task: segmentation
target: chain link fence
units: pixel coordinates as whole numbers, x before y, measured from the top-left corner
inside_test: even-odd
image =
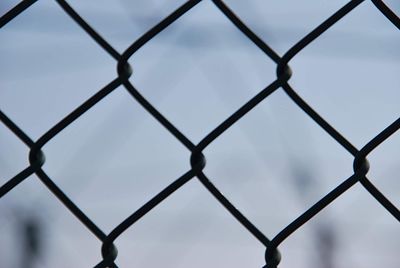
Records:
[[[400,221],[400,211],[371,181],[367,175],[369,170],[368,155],[400,128],[400,119],[395,120],[361,148],[357,148],[344,136],[331,125],[299,95],[290,83],[292,72],[288,64],[302,50],[340,20],[361,4],[363,0],[350,1],[289,49],[284,55],[280,55],[259,37],[221,0],[212,0],[216,8],[221,12],[250,40],[268,57],[276,64],[276,79],[232,114],[196,144],[181,132],[165,115],[158,111],[152,103],[142,95],[129,79],[133,73],[128,61],[139,49],[200,2],[200,0],[189,0],[139,38],[121,54],[85,21],[66,1],[56,0],[61,8],[107,53],[116,60],[117,74],[114,80],[101,89],[46,132],[36,141],[32,140],[14,121],[0,110],[0,118],[4,125],[22,141],[29,149],[29,166],[7,181],[0,189],[0,199],[6,195],[32,174],[36,174],[40,180],[90,232],[102,242],[101,254],[104,258],[94,265],[95,268],[118,267],[117,249],[114,243],[128,228],[134,228],[136,222],[189,181],[196,179],[224,206],[237,221],[265,246],[265,268],[278,267],[281,257],[279,245],[316,215],[356,184],[361,184],[366,191],[398,221]],[[277,90],[281,90],[340,145],[354,157],[353,166],[354,172],[347,178],[273,237],[268,237],[226,198],[205,173],[206,157],[203,153],[205,149],[234,124]],[[46,161],[42,148],[67,127],[90,109],[105,98],[119,86],[123,86],[136,101],[178,140],[191,154],[190,160],[191,168],[134,212],[107,234],[86,214],[82,211],[42,168]],[[0,28],[4,26],[33,5],[36,1],[26,0],[21,2],[0,18]],[[381,0],[371,0],[377,10],[400,30],[400,20],[392,10]],[[36,249],[35,224],[31,222],[26,229],[27,236],[32,249]]]

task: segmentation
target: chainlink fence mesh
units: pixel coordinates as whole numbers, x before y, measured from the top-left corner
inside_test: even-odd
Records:
[[[349,2],[329,17],[283,54],[279,54],[259,37],[221,0],[212,0],[216,8],[269,58],[276,64],[276,79],[233,113],[196,144],[185,135],[162,113],[130,82],[129,78],[136,73],[127,62],[141,47],[154,38],[175,21],[198,4],[201,0],[191,0],[186,2],[144,34],[121,53],[116,50],[110,43],[92,28],[66,1],[56,0],[59,5],[87,34],[88,38],[92,39],[114,59],[117,67],[116,77],[69,114],[34,141],[5,112],[0,111],[0,118],[3,124],[29,148],[29,165],[12,178],[7,179],[0,189],[0,199],[9,193],[32,174],[36,174],[39,179],[64,206],[102,243],[101,252],[103,259],[93,266],[97,268],[118,267],[117,247],[113,244],[129,228],[135,228],[136,222],[188,182],[197,179],[235,219],[265,246],[265,268],[279,267],[281,257],[290,259],[290,254],[281,256],[279,245],[334,201],[356,184],[360,184],[366,191],[398,221],[400,221],[400,211],[371,181],[368,176],[369,166],[367,156],[399,129],[400,119],[395,120],[361,148],[357,148],[343,135],[331,125],[298,94],[290,82],[292,74],[289,63],[297,54],[362,3],[364,0],[354,0]],[[267,237],[259,228],[231,203],[212,182],[204,171],[206,164],[206,156],[203,151],[233,125],[239,121],[249,112],[270,96],[274,91],[284,91],[289,99],[293,102],[311,118],[345,150],[353,156],[353,173],[273,237]],[[106,233],[76,204],[69,197],[42,168],[46,162],[43,147],[72,123],[105,98],[121,85],[135,100],[190,152],[190,169],[149,200],[115,227],[110,233]],[[37,1],[27,0],[21,2],[0,18],[0,28],[4,26],[32,6]],[[371,0],[377,11],[386,17],[389,23],[400,29],[400,20],[392,10],[381,0]],[[36,248],[37,236],[35,221],[26,225],[27,244],[33,255]],[[329,232],[323,232],[320,239],[330,242]],[[27,256],[25,267],[29,267],[29,256]],[[325,254],[328,259],[329,252],[328,245]]]

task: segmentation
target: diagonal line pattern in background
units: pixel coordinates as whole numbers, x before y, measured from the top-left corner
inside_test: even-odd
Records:
[[[294,45],[281,57],[241,21],[239,17],[221,0],[212,0],[214,4],[229,20],[269,58],[276,63],[276,80],[259,92],[202,139],[197,145],[192,142],[146,99],[141,94],[129,81],[132,71],[128,61],[130,57],[144,45],[202,0],[189,0],[139,38],[121,54],[104,39],[64,0],[56,0],[60,6],[83,30],[117,62],[117,77],[94,95],[88,99],[34,142],[4,113],[0,111],[0,119],[6,127],[18,137],[30,149],[29,158],[31,164],[0,187],[0,199],[28,177],[35,173],[44,185],[101,241],[103,246],[101,250],[103,258],[95,268],[116,267],[117,250],[113,242],[128,229],[155,207],[190,180],[197,178],[206,189],[253,235],[266,247],[265,259],[266,263],[265,268],[278,267],[281,257],[277,247],[287,238],[337,198],[358,182],[395,218],[400,222],[400,211],[390,200],[383,195],[367,177],[369,166],[367,156],[382,143],[400,128],[400,118],[396,120],[361,148],[358,149],[314,110],[309,104],[298,95],[289,82],[292,72],[288,64],[299,52],[320,36],[333,25],[361,4],[364,0],[354,0],[349,2]],[[354,157],[353,167],[354,173],[288,225],[270,240],[228,200],[211,181],[203,171],[206,164],[206,159],[202,152],[228,129],[276,90],[281,90],[338,143]],[[41,148],[83,114],[94,106],[121,85],[125,88],[134,99],[178,140],[184,146],[191,152],[191,169],[178,178],[117,226],[107,235],[58,187],[42,168],[45,163],[45,157]],[[21,2],[0,18],[0,28],[4,26],[35,3],[35,0],[27,0]],[[392,10],[380,0],[371,0],[377,9],[396,27],[400,30],[400,20]]]

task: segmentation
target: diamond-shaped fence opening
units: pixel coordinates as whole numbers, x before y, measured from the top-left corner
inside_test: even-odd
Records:
[[[45,204],[55,202],[79,222],[93,239],[98,240],[98,262],[92,264],[94,268],[117,267],[131,267],[132,263],[143,266],[187,267],[193,259],[193,267],[235,265],[257,266],[268,268],[298,265],[306,267],[321,267],[325,268],[342,267],[375,267],[377,262],[386,267],[398,267],[394,256],[379,259],[372,247],[365,247],[366,257],[364,264],[350,246],[353,242],[362,246],[362,242],[350,234],[352,229],[372,228],[357,221],[349,221],[352,225],[347,226],[343,220],[359,215],[355,211],[368,209],[372,201],[375,206],[369,216],[386,237],[396,237],[396,229],[385,227],[385,221],[390,217],[392,226],[400,221],[400,212],[395,203],[391,201],[392,191],[387,197],[375,181],[375,173],[369,173],[370,166],[380,165],[378,160],[368,162],[368,156],[383,145],[400,127],[400,120],[397,116],[398,110],[393,109],[393,115],[384,116],[391,119],[376,131],[376,127],[371,128],[372,133],[365,136],[369,140],[363,142],[355,141],[353,137],[337,128],[330,118],[325,118],[321,107],[331,105],[328,100],[315,106],[308,102],[307,96],[303,99],[297,86],[301,78],[291,81],[292,73],[301,73],[301,64],[296,64],[296,68],[291,69],[290,64],[307,48],[315,48],[314,41],[318,39],[354,10],[361,10],[364,18],[370,12],[372,18],[381,16],[379,20],[392,28],[389,35],[393,36],[400,27],[400,20],[395,11],[397,3],[385,3],[380,0],[365,1],[361,0],[354,0],[347,2],[324,20],[313,26],[314,28],[293,44],[291,30],[296,29],[304,16],[310,16],[318,5],[311,5],[310,9],[298,9],[299,14],[296,18],[296,12],[282,12],[282,2],[277,12],[280,22],[283,18],[285,22],[281,28],[275,23],[268,24],[268,19],[253,29],[253,22],[262,19],[263,8],[274,9],[274,4],[254,2],[248,4],[249,9],[244,12],[244,21],[232,10],[241,14],[242,4],[232,3],[233,10],[229,4],[219,0],[208,1],[192,0],[185,2],[162,20],[148,28],[156,16],[170,9],[170,5],[154,4],[154,10],[162,9],[162,12],[148,12],[140,13],[140,7],[149,9],[150,4],[120,2],[118,7],[109,10],[124,12],[124,17],[117,23],[122,23],[132,16],[138,16],[130,24],[143,20],[144,27],[135,28],[136,35],[139,28],[148,29],[135,40],[127,41],[125,33],[129,27],[121,28],[113,35],[108,33],[103,36],[100,32],[106,23],[100,19],[93,24],[97,27],[92,27],[90,22],[92,14],[84,16],[89,10],[82,8],[82,15],[65,1],[61,0],[48,4],[59,7],[58,11],[70,17],[82,30],[77,42],[82,42],[82,36],[106,56],[110,56],[116,65],[113,73],[104,72],[101,61],[91,60],[87,46],[77,53],[77,47],[72,48],[83,61],[82,65],[72,62],[67,50],[75,41],[69,40],[71,44],[55,53],[44,56],[36,57],[19,71],[16,66],[23,63],[23,55],[37,55],[37,46],[30,47],[30,43],[40,40],[51,41],[54,34],[50,31],[36,36],[32,33],[24,45],[19,44],[18,31],[31,31],[36,24],[32,21],[23,23],[23,14],[34,8],[36,0],[26,0],[20,2],[10,9],[8,2],[0,6],[1,10],[8,10],[0,19],[0,29],[8,29],[6,41],[1,44],[0,51],[4,54],[8,52],[12,54],[1,56],[4,60],[1,64],[2,78],[6,83],[6,92],[0,92],[0,96],[11,101],[6,101],[0,115],[0,119],[6,128],[28,148],[27,163],[20,171],[11,178],[7,173],[7,178],[1,179],[0,202],[18,191],[21,186],[32,180],[41,184],[51,198],[46,201],[30,202],[25,200],[22,194],[19,199],[13,198],[14,208],[9,208],[7,212],[1,210],[2,220],[12,217],[9,221],[19,223],[11,225],[18,234],[12,243],[7,242],[14,236],[7,236],[6,243],[15,248],[15,254],[9,258],[0,255],[3,261],[2,267],[45,267],[46,265],[62,267],[62,252],[51,250],[45,244],[58,243],[74,240],[73,245],[89,245],[86,240],[80,243],[77,236],[63,234],[60,240],[54,239],[49,243],[50,238],[45,235],[44,229],[51,225],[54,216],[43,213],[49,206]],[[351,109],[352,103],[357,111],[357,120],[363,120],[363,126],[373,122],[370,115],[378,112],[381,107],[372,107],[374,95],[362,94],[361,89],[343,88],[350,84],[351,76],[337,75],[347,67],[337,63],[338,70],[318,67],[318,71],[304,79],[309,79],[313,82],[301,84],[307,86],[334,84],[336,95],[352,92],[359,98],[346,98],[346,103],[350,103],[343,114],[340,105],[337,105],[338,116],[354,129],[358,129],[358,122],[354,122]],[[97,165],[96,170],[108,177],[107,181],[111,186],[107,189],[99,187],[95,194],[98,198],[92,198],[91,190],[95,186],[86,185],[87,189],[79,189],[78,184],[67,187],[58,178],[72,176],[70,182],[77,181],[82,182],[85,178],[81,177],[85,168],[79,169],[79,165],[68,165],[67,159],[63,168],[62,161],[58,163],[58,171],[63,170],[61,176],[54,172],[48,172],[47,162],[51,165],[57,154],[64,156],[63,147],[69,149],[80,143],[85,143],[85,139],[89,139],[88,144],[97,139],[101,141],[97,146],[105,150],[94,150],[92,159],[99,160],[91,162],[91,157],[77,157],[83,167]],[[260,106],[273,99],[277,93],[291,103],[290,110],[294,106],[312,120],[330,141],[337,144],[349,158],[347,167],[343,167],[343,160],[337,161],[337,156],[332,156],[329,167],[309,156],[320,154],[328,155],[334,152],[325,144],[320,139],[311,140],[304,124],[296,118],[284,121],[286,116],[291,116],[284,108],[289,106],[283,102],[274,102],[278,108],[271,109],[266,113]],[[399,67],[393,63],[398,57],[397,52],[376,53],[368,50],[366,61],[369,55],[380,58],[379,68],[372,69],[377,73],[358,82],[358,84],[367,83],[366,88],[371,84],[375,87],[395,87],[398,80],[381,78],[388,74],[384,67],[393,68]],[[255,191],[262,197],[254,199],[262,209],[242,209],[247,207],[244,196],[232,198],[230,194],[224,195],[224,189],[215,175],[231,177],[231,189],[237,188],[236,195],[240,196],[240,188],[252,184],[252,177],[258,180],[274,180],[273,184],[256,183],[254,187],[266,188]],[[159,131],[160,135],[168,135],[168,140],[176,139],[176,146],[180,146],[190,157],[183,163],[170,148],[163,144],[158,145],[152,134],[153,129],[147,131],[139,115],[144,113],[147,120],[151,119],[153,124],[157,124],[165,129]],[[79,133],[70,139],[59,139],[66,142],[50,153],[48,146],[57,142],[57,136],[61,137],[84,116],[88,122],[87,130],[94,124],[101,125],[92,134],[80,140]],[[76,91],[87,91],[87,86],[103,81],[90,97],[78,104],[71,104],[67,97],[60,105],[55,104],[51,98],[65,99],[59,95],[67,94],[65,88],[72,87],[71,94]],[[57,71],[58,66],[54,66],[55,72],[40,73],[40,76],[51,76],[63,91],[56,87],[49,88],[46,95],[46,88],[51,86],[29,73],[30,68],[34,72],[41,69],[41,65],[54,62],[53,56],[60,57],[63,67],[62,71]],[[110,109],[105,113],[93,108],[101,106],[114,92],[124,91],[123,97],[130,100],[119,103],[121,107],[113,108],[120,111],[122,106],[131,105],[136,108],[119,113]],[[347,174],[337,179],[335,185],[321,195],[316,203],[309,205],[310,194],[316,191],[319,185],[328,183],[323,171],[338,170],[338,174]],[[216,164],[214,146],[224,145],[216,140],[230,139],[224,146],[230,149],[222,150],[221,157],[223,161],[227,161],[233,171],[224,173],[214,166],[210,173],[207,161],[211,159]],[[156,174],[169,178],[163,178],[163,182],[169,182],[157,194],[141,192],[140,187],[135,187],[132,181],[151,184],[153,175],[145,174]],[[263,161],[272,162],[279,160],[276,164],[270,163],[261,169],[246,163],[246,149],[261,154],[270,153],[269,157],[263,158]],[[43,127],[35,129],[35,125],[44,125],[43,120],[53,114],[58,107],[74,106],[67,113],[61,112],[65,117],[41,132]],[[254,122],[253,128],[266,131],[262,121],[264,112],[266,117],[273,121],[279,131],[271,130],[271,135],[260,135],[255,131],[246,132],[248,122]],[[95,203],[94,209],[101,217],[89,216],[70,193],[74,190],[90,203]],[[309,60],[321,54],[340,54],[342,46],[334,46],[345,40],[338,40],[335,44],[325,46],[326,51],[320,50],[310,56]],[[361,191],[363,197],[367,196],[369,201],[354,202],[354,207],[350,205],[334,209],[337,202],[353,196],[359,201]],[[27,103],[31,107],[38,106],[25,121],[17,118],[20,111],[25,109],[21,103]],[[277,226],[283,221],[279,214],[293,215],[287,211],[302,211],[284,222],[286,226],[276,232],[271,226]],[[112,150],[119,145],[141,158],[134,164],[135,158],[130,159],[130,154],[119,154]],[[359,102],[372,103],[367,115],[360,119]],[[118,193],[113,193],[112,189],[118,179],[118,175],[125,168],[129,178],[119,181]],[[144,142],[138,141],[139,137],[135,134],[127,135],[132,130],[122,126],[133,126],[143,133]],[[370,28],[376,20],[360,21],[359,25],[352,30]],[[138,208],[128,200],[136,200],[138,196],[149,196]],[[176,72],[173,71],[175,62],[174,55],[181,52],[188,56],[180,59]],[[392,249],[399,246],[397,242],[388,239],[387,252],[396,252]],[[237,230],[240,226],[241,230],[237,238],[228,238],[227,231]],[[223,216],[212,212],[217,208],[211,208],[211,203],[227,211]],[[245,21],[251,9],[258,18],[248,24]],[[223,261],[221,257],[227,258],[229,255],[240,256],[241,261]],[[260,118],[243,123],[250,113],[258,113]],[[255,263],[253,253],[265,250],[265,256],[260,256],[260,260]],[[126,145],[129,138],[136,139],[138,149]],[[147,252],[140,248],[140,243],[149,243],[142,248],[157,248],[154,253]],[[92,72],[84,71],[88,68],[101,69],[98,79]],[[116,199],[126,196],[125,201],[119,203],[114,201],[106,202],[116,194]],[[277,172],[273,165],[287,166],[287,172]],[[113,223],[110,228],[105,229],[103,223],[98,222],[100,218]],[[397,156],[387,149],[381,154],[392,159]],[[209,194],[208,201],[203,203],[197,200],[205,193]],[[79,254],[74,257],[74,266],[80,266],[79,258],[86,258]],[[135,241],[134,234],[135,227],[142,230],[140,237]],[[304,153],[294,152],[293,142],[297,143]],[[248,140],[247,146],[235,141],[233,137]],[[165,204],[174,199],[173,206],[181,211],[174,211]],[[38,214],[26,213],[30,207],[43,212]],[[116,225],[116,211],[125,211],[121,221],[120,215]],[[282,47],[290,47],[283,53],[277,53],[274,47],[275,43],[281,52]],[[249,243],[248,239],[243,237],[243,233],[247,233],[257,244]],[[273,63],[273,68],[263,66],[260,62],[264,59],[269,64]],[[144,229],[141,221],[153,218]],[[243,158],[229,157],[232,150]],[[97,114],[100,120],[91,119],[88,114]],[[33,128],[41,134],[33,136],[29,130]],[[243,135],[231,135],[234,127],[236,131],[241,131]],[[29,95],[35,96],[35,92],[42,92],[39,100]],[[135,82],[135,69],[142,77]],[[201,255],[209,255],[209,261],[202,261]],[[179,90],[174,90],[174,83],[181,83]],[[178,26],[175,34],[171,29],[176,22]],[[122,258],[118,258],[118,249],[124,252]],[[390,91],[394,98],[398,98],[398,92]],[[164,253],[157,252],[162,246],[166,248]],[[48,109],[42,107],[43,103],[51,104]],[[373,120],[381,122],[383,117],[378,116]],[[119,122],[102,121],[103,117]],[[57,232],[61,232],[62,224],[58,223]],[[13,152],[5,152],[3,158],[10,154],[10,160]],[[65,227],[65,231],[75,233],[73,229]],[[378,46],[374,48],[382,52],[385,48]],[[324,89],[312,89],[318,90],[318,94],[324,94]],[[168,256],[168,252],[179,256],[173,258]],[[135,65],[135,55],[138,55],[139,62]],[[13,21],[19,22],[17,27],[13,28]],[[163,106],[163,99],[168,99],[168,104]],[[208,234],[201,237],[200,229]],[[14,85],[19,88],[17,92],[12,91]],[[396,172],[387,174],[387,176],[397,176]],[[336,86],[336,81],[342,79],[339,84],[345,86]],[[176,201],[179,195],[183,196],[182,201]],[[150,264],[146,264],[146,259],[151,256]],[[267,142],[263,143],[259,136],[263,136]],[[359,5],[368,5],[368,11]],[[94,174],[93,183],[99,183]],[[300,243],[307,238],[308,244]],[[380,216],[385,211],[385,220]],[[172,79],[168,79],[168,75],[176,76]],[[134,169],[135,173],[130,173],[128,169]],[[50,25],[53,30],[59,26]],[[61,32],[65,25],[59,25]],[[259,149],[263,146],[268,146],[268,149]],[[214,229],[216,240],[212,239]],[[135,253],[142,256],[135,259]],[[274,154],[279,155],[276,159],[272,158]],[[348,166],[352,166],[353,170],[348,171]],[[332,9],[332,4],[324,11]],[[129,44],[120,49],[121,44]],[[23,50],[22,55],[15,50]],[[386,55],[384,60],[378,55]],[[170,174],[178,174],[172,179]],[[179,250],[179,240],[183,249]],[[65,246],[61,251],[69,251]],[[132,256],[127,254],[132,248]],[[298,261],[299,256],[307,256]],[[175,225],[168,228],[167,223]],[[288,29],[292,23],[294,29]],[[360,81],[360,75],[354,75]],[[109,116],[115,112],[118,116]],[[11,252],[9,248],[2,252]],[[51,257],[45,255],[51,251]],[[286,36],[279,40],[279,35]],[[145,146],[149,141],[152,146]],[[220,224],[217,229],[213,224]],[[232,231],[230,236],[239,231]],[[370,105],[363,104],[364,109]],[[345,57],[353,57],[350,53]],[[274,190],[273,196],[268,194]],[[123,210],[116,206],[124,206]],[[47,14],[51,21],[52,15]],[[231,31],[236,27],[235,34]],[[102,9],[103,14],[108,9]],[[199,219],[194,222],[189,219]],[[200,255],[195,255],[197,249]],[[113,42],[108,41],[112,36]],[[158,45],[153,44],[157,39]],[[225,248],[226,251],[217,253]],[[280,264],[282,257],[285,261]],[[130,13],[131,8],[136,11]],[[214,15],[218,13],[218,20]],[[226,18],[222,24],[220,20]],[[195,18],[191,22],[188,18]],[[224,169],[223,164],[218,167]],[[196,212],[196,216],[189,216]],[[156,240],[153,236],[160,236]],[[153,237],[151,241],[145,239]],[[2,243],[1,247],[8,247]],[[249,43],[254,43],[250,48]],[[380,180],[385,180],[380,175]],[[73,79],[73,83],[67,81]],[[52,159],[46,160],[46,156]],[[82,251],[83,255],[88,251]],[[226,243],[222,241],[225,237]],[[155,67],[159,62],[160,66]],[[143,71],[144,66],[147,70]]]

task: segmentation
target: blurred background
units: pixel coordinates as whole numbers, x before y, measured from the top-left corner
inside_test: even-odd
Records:
[[[270,239],[332,189],[352,174],[352,156],[306,115],[279,89],[250,112],[206,148],[207,165],[204,172],[236,207],[241,211]],[[190,168],[190,153],[129,95],[121,86],[65,129],[43,148],[47,160],[43,169],[87,215],[107,233],[143,204]],[[129,61],[133,68],[132,82],[149,101],[189,138],[196,143],[248,100],[274,80],[276,65],[243,35],[232,24],[210,1],[203,1],[133,54]],[[290,84],[314,109],[359,149],[400,116],[400,82],[400,33],[370,1],[366,1],[299,53],[290,63],[293,73]],[[0,30],[0,108],[35,141],[70,112],[116,77],[116,62],[106,53],[53,1],[41,0]],[[194,178],[116,239],[119,267],[232,267],[263,267],[265,248],[221,206],[197,179]],[[400,225],[360,184],[356,184],[281,244],[282,261],[279,267],[351,268],[400,267]],[[92,267],[101,260],[101,244],[51,193],[34,174],[0,199],[0,268]],[[226,0],[226,4],[267,43],[281,55],[348,1]],[[121,53],[138,38],[184,2],[180,0],[94,1],[68,1],[75,10]],[[396,206],[400,205],[399,161],[400,135],[396,133],[369,155],[371,167],[369,178]],[[28,165],[28,148],[2,124],[0,124],[0,182],[1,186]],[[19,1],[1,0],[0,15],[10,10]],[[400,3],[394,0],[386,3],[400,14]]]

